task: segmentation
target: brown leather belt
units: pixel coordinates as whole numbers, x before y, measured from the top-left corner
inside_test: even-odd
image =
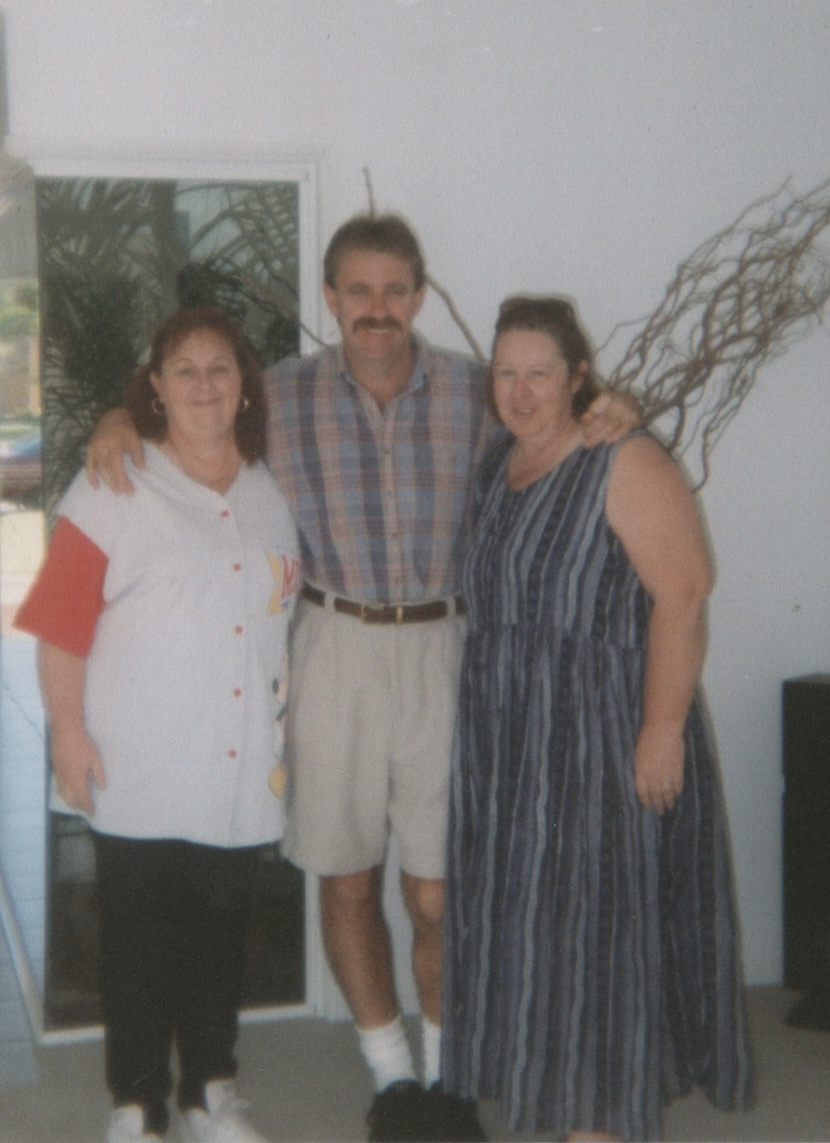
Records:
[[[333,607],[335,611],[355,617],[366,623],[389,624],[417,623],[440,619],[453,614],[462,616],[467,611],[461,597],[454,597],[454,609],[445,599],[419,604],[385,604],[363,603],[332,595]],[[302,598],[319,606],[325,606],[327,593],[321,589],[305,583],[302,589]]]

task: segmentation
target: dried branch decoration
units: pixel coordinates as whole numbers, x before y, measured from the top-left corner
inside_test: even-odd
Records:
[[[685,457],[698,449],[699,487],[708,479],[710,454],[753,386],[759,370],[822,323],[830,295],[830,250],[824,242],[830,226],[830,179],[805,195],[796,194],[787,183],[771,195],[757,200],[731,224],[706,241],[679,266],[658,307],[649,317],[618,325],[597,353],[613,360],[616,345],[632,327],[640,327],[606,380],[610,388],[631,392],[640,399],[645,423],[654,426],[672,452]],[[485,356],[447,291],[428,275],[427,282],[442,299],[478,360],[486,364]],[[376,213],[370,171],[363,167],[371,215]]]
[[[830,233],[830,180],[804,195],[795,194],[786,183],[779,191],[752,204],[732,224],[708,240],[680,265],[657,309],[644,321],[619,325],[599,351],[613,360],[613,346],[622,332],[634,324],[640,327],[607,379],[610,387],[633,392],[642,403],[646,422],[657,427],[670,449],[678,455],[698,452],[699,488],[708,477],[710,454],[754,384],[759,370],[821,324],[830,296],[830,251],[823,241]]]

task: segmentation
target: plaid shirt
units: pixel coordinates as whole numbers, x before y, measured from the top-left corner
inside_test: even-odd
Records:
[[[268,462],[292,508],[299,530],[306,579],[330,591],[363,602],[415,603],[457,593],[474,473],[494,426],[486,410],[483,369],[465,355],[434,349],[418,338],[415,370],[405,389],[382,410],[348,373],[341,345],[311,356],[288,358],[265,372],[268,407]]]

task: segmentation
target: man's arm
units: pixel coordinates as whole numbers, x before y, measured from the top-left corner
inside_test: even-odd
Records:
[[[142,440],[136,430],[130,413],[125,408],[117,408],[109,411],[102,416],[93,433],[86,450],[85,469],[90,483],[97,488],[101,479],[116,494],[123,493],[132,494],[134,488],[124,468],[124,455],[128,454],[138,468],[144,468],[144,452]]]
[[[642,412],[639,402],[631,394],[605,390],[596,397],[580,419],[585,444],[590,447],[600,443],[614,443],[642,424]]]
[[[94,812],[91,783],[101,790],[105,788],[105,772],[98,750],[86,731],[83,702],[86,660],[45,641],[38,643],[38,669],[46,714],[50,729],[50,744],[52,767],[61,796],[69,806],[93,816]]]

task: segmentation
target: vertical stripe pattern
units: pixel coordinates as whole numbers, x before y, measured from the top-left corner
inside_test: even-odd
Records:
[[[478,516],[462,576],[469,617],[451,798],[448,870],[443,1060],[445,1085],[465,1097],[498,1098],[508,1127],[517,1131],[605,1131],[626,1139],[659,1139],[662,1104],[699,1083],[719,1108],[744,1107],[749,1095],[749,1075],[728,848],[713,747],[696,697],[686,725],[686,783],[677,809],[663,819],[641,807],[633,785],[633,751],[640,720],[649,602],[624,549],[606,524],[604,505],[614,446],[575,451],[555,471],[518,493],[505,486],[507,442],[499,442],[484,461],[478,492]]]

